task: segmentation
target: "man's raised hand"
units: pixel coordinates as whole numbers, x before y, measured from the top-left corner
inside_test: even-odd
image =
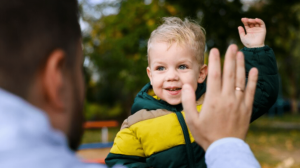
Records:
[[[205,149],[206,151],[210,144],[219,139],[227,137],[236,137],[244,140],[249,126],[258,74],[258,70],[253,67],[249,73],[249,77],[247,86],[245,89],[245,70],[244,57],[242,52],[239,52],[236,45],[230,45],[226,53],[223,72],[223,80],[221,74],[220,55],[218,49],[211,49],[209,56],[207,90],[202,108],[200,114],[196,111],[195,92],[190,85],[185,84],[182,89],[182,102],[186,116],[186,122],[196,142]]]

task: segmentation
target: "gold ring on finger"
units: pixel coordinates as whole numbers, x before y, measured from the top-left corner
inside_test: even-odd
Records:
[[[238,91],[244,92],[244,90],[242,88],[238,87],[236,87],[235,90]]]

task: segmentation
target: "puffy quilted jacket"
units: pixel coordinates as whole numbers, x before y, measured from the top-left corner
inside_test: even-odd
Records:
[[[125,120],[120,130],[115,139],[114,144],[110,152],[105,161],[108,166],[112,166],[116,164],[126,165],[127,167],[136,168],[152,167],[159,168],[185,168],[187,167],[192,168],[196,167],[205,168],[206,166],[204,157],[205,153],[203,149],[195,142],[193,137],[189,131],[185,122],[181,104],[174,106],[170,105],[162,100],[159,100],[153,96],[149,95],[152,86],[148,83],[138,94],[132,107],[132,115]],[[247,77],[249,70],[253,67],[257,67],[259,71],[259,75],[253,108],[251,122],[267,112],[268,110],[276,100],[278,94],[279,86],[277,69],[275,57],[272,48],[266,47],[252,49],[244,48],[242,50],[245,56],[246,69]],[[204,83],[198,85],[196,93],[198,111],[200,112],[206,87]]]

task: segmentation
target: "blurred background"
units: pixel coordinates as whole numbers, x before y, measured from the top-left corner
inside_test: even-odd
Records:
[[[300,107],[300,65],[300,0],[285,1],[281,0],[161,0],[79,0],[81,11],[81,17],[80,22],[83,34],[84,59],[84,68],[86,87],[86,94],[85,115],[88,121],[99,121],[116,120],[120,125],[108,129],[109,141],[113,141],[116,134],[122,121],[130,115],[130,110],[135,96],[139,91],[149,80],[146,73],[147,61],[146,57],[147,41],[151,33],[161,22],[161,18],[167,16],[176,16],[182,18],[189,18],[198,22],[206,31],[206,61],[208,51],[214,47],[218,48],[223,56],[229,44],[236,43],[241,49],[243,46],[239,38],[237,27],[242,25],[241,17],[260,18],[266,23],[267,29],[266,44],[273,48],[276,56],[280,79],[280,87],[278,100],[266,115],[251,124],[247,140],[263,168],[274,167],[300,167],[300,117],[299,113]],[[101,129],[88,129],[85,133],[82,144],[101,142]]]

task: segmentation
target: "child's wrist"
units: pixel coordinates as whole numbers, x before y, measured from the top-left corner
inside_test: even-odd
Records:
[[[261,48],[265,46],[265,44],[260,44],[262,45],[250,45],[244,47],[251,48]]]

